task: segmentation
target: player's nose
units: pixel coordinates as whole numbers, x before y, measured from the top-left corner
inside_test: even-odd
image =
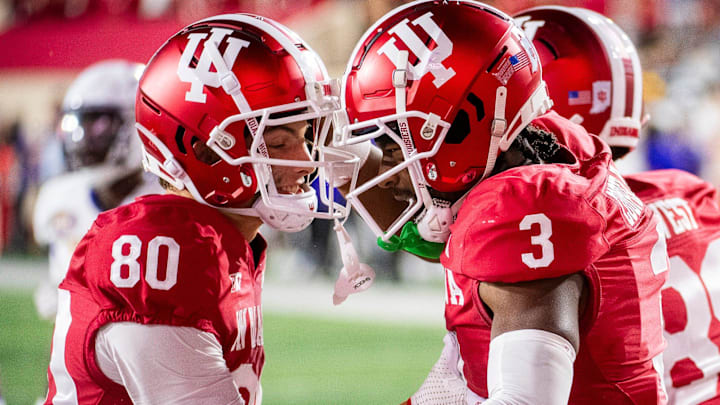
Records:
[[[395,188],[398,182],[398,177],[397,175],[393,175],[384,179],[378,183],[378,186],[383,189],[391,189]]]
[[[310,162],[313,160],[307,147],[303,144],[300,144],[296,147],[292,149],[291,155],[287,158],[292,160],[306,162]],[[314,167],[297,166],[292,168],[293,172],[298,174],[301,177],[306,176],[311,174],[315,169]]]

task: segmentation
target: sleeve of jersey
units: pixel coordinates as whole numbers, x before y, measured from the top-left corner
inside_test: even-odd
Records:
[[[165,326],[161,325],[152,328],[130,322],[108,324],[99,331],[95,345],[98,365],[104,374],[117,383],[125,386],[133,402],[140,404],[197,404],[202,402],[212,404],[245,404],[224,361],[221,345],[213,335],[194,328]]]
[[[582,271],[608,250],[603,234],[605,223],[597,212],[581,197],[563,189],[563,179],[549,177],[534,184],[516,180],[505,181],[493,192],[485,193],[467,201],[471,206],[461,211],[456,224],[465,224],[453,230],[453,239],[460,236],[461,240],[453,240],[453,247],[460,247],[458,252],[450,252],[455,256],[459,255],[461,272],[469,277],[488,282],[518,282],[558,277]]]

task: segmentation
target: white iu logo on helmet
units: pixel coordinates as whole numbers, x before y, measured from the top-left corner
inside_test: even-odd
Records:
[[[545,21],[539,20],[531,20],[532,16],[524,16],[515,18],[516,25],[520,26],[524,30],[525,34],[530,41],[534,40],[537,30],[545,25]]]
[[[376,53],[384,54],[395,64],[398,69],[408,69],[408,79],[419,80],[429,71],[434,77],[433,83],[438,89],[456,74],[452,68],[447,68],[441,63],[452,54],[453,44],[448,37],[432,19],[432,12],[428,12],[414,20],[412,24],[420,27],[427,32],[437,45],[435,49],[431,50],[427,47],[422,39],[408,26],[409,20],[405,19],[387,32],[397,35],[407,46],[410,50],[419,60],[416,65],[398,66],[398,55],[400,51],[395,44],[395,38],[391,37]]]
[[[233,30],[220,28],[212,28],[210,37],[205,41],[203,50],[195,68],[190,67],[192,59],[201,40],[207,38],[207,33],[193,33],[188,36],[188,42],[179,61],[177,72],[179,79],[183,82],[191,83],[191,87],[184,97],[186,101],[201,103],[206,103],[206,95],[203,90],[205,86],[217,88],[221,85],[217,66],[214,73],[210,71],[212,60],[210,53],[213,46],[215,51],[219,52],[219,45]],[[239,52],[243,48],[248,46],[249,42],[238,38],[231,37],[227,39],[228,44],[222,57],[228,69],[232,69]]]

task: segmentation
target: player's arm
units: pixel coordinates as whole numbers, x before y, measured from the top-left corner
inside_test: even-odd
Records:
[[[50,258],[48,262],[48,274],[37,286],[34,292],[33,297],[36,309],[40,317],[47,320],[53,320],[57,310],[57,287],[67,270],[67,261],[58,258],[70,258],[78,241],[71,238],[66,225],[66,229],[57,229],[58,223],[78,222],[58,203],[57,194],[57,181],[51,181],[42,185],[34,202],[32,224],[35,241],[40,245],[50,247]],[[59,221],[54,218],[64,218],[65,220]],[[71,217],[73,221],[67,221],[67,217]]]
[[[518,352],[541,359],[539,368],[532,357],[526,358],[514,355],[513,343],[497,351],[498,340],[493,341],[496,350],[494,354],[501,356],[501,363],[495,363],[495,375],[488,371],[489,379],[501,383],[488,386],[489,392],[495,391],[491,404],[538,404],[566,403],[572,378],[572,364],[575,356],[564,356],[577,351],[579,339],[577,313],[571,307],[581,305],[580,296],[584,279],[578,274],[553,279],[513,284],[483,283],[480,288],[497,309],[493,321],[492,338],[505,333],[507,338],[514,331],[520,331],[510,339],[521,343],[517,346]],[[460,371],[460,360],[458,343],[453,332],[448,332],[444,339],[444,349],[419,390],[402,405],[465,405],[471,401],[485,401],[467,388]],[[551,346],[549,354],[536,339],[561,342],[559,346],[563,350],[558,362]],[[557,379],[568,387],[557,387],[558,393],[550,393],[548,387],[554,386]],[[530,370],[531,379],[518,375],[517,371]],[[512,374],[505,375],[503,371],[509,363]],[[526,388],[532,388],[550,395],[544,396]],[[513,384],[509,387],[502,383],[506,380]],[[516,385],[525,391],[518,393]],[[507,349],[511,351],[508,357]]]
[[[152,404],[196,404],[200,403],[215,404],[245,404],[222,355],[222,347],[213,334],[193,328],[163,325],[143,325],[130,322],[110,323],[99,330],[95,345],[97,362],[100,369],[108,378],[125,387],[133,403]]]
[[[488,389],[489,397],[485,404],[564,404],[568,401],[573,378],[573,365],[579,345],[579,317],[585,280],[580,272],[556,278],[514,283],[481,283],[478,289],[479,296],[493,316],[488,367]]]

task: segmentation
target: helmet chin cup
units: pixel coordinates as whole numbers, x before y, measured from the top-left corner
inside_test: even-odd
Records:
[[[434,201],[432,205],[426,209],[421,219],[417,222],[417,226],[420,236],[427,241],[437,243],[445,243],[450,235],[450,226],[453,222],[452,217],[453,217],[452,210],[448,203],[447,206],[439,205]]]
[[[274,229],[285,232],[298,232],[306,228],[312,223],[313,217],[306,214],[316,212],[318,204],[316,195],[314,191],[310,190],[300,194],[284,194],[268,197],[272,204],[267,204],[263,198],[258,198],[253,207],[258,216],[263,222]]]

